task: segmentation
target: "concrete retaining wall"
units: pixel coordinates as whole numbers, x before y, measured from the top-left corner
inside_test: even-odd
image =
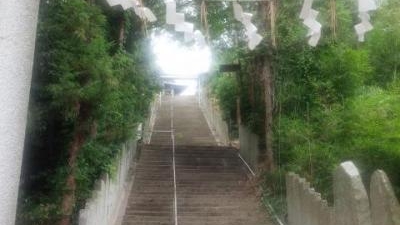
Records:
[[[287,187],[288,220],[289,225],[335,225],[334,220],[333,208],[328,206],[327,202],[321,198],[321,195],[314,190],[307,181],[296,174],[292,173],[288,173],[286,177]]]
[[[155,121],[157,112],[158,111],[161,104],[161,93],[158,95],[157,95],[150,106],[150,113],[147,119],[143,125],[142,130],[143,143],[146,144],[150,144],[152,131],[154,126]]]
[[[219,144],[227,146],[231,143],[229,135],[229,131],[228,127],[227,122],[223,120],[222,113],[220,109],[216,100],[208,97],[208,89],[201,89],[199,96],[199,103],[205,117],[211,129]],[[257,167],[259,154],[259,137],[244,126],[240,124],[239,129],[239,133],[240,153],[243,158],[249,165],[254,171]]]
[[[253,170],[255,170],[257,166],[258,162],[259,152],[260,152],[259,147],[259,138],[257,134],[252,133],[249,129],[242,125],[240,125],[239,128],[239,135],[240,149],[240,153],[241,155]]]
[[[374,173],[371,180],[370,196],[368,196],[364,184],[363,184],[358,170],[352,162],[348,161],[341,164],[334,172],[334,203],[332,207],[328,205],[326,201],[322,199],[320,194],[315,191],[306,180],[293,173],[288,173],[286,178],[288,213],[288,221],[289,225],[400,225],[400,208],[399,203],[395,196],[391,185],[386,175],[383,171],[379,170]]]
[[[79,225],[112,225],[121,224],[121,219],[125,209],[129,193],[129,179],[131,179],[129,172],[134,161],[133,159],[136,152],[137,144],[137,139],[127,143],[122,146],[122,152],[116,164],[117,169],[117,173],[111,177],[107,174],[97,182],[92,198],[87,201],[85,208],[80,211],[79,216]]]
[[[229,129],[227,123],[223,120],[222,113],[215,99],[209,99],[207,90],[203,90],[200,95],[199,98],[199,103],[205,117],[213,134],[216,138],[218,143],[221,145],[227,146],[230,144]]]

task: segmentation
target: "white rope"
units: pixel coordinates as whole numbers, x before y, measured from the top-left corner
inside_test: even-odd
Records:
[[[239,157],[246,166],[253,176],[255,176],[255,173],[254,172],[248,164],[242,157],[240,153],[238,153],[238,155]]]
[[[276,221],[279,225],[285,225],[280,219],[277,215],[275,211],[269,202],[266,199],[266,204],[269,209],[270,212]],[[250,171],[254,178],[256,176],[254,172],[249,165],[243,158],[240,154],[239,152],[238,155],[239,157],[246,166],[249,171]]]
[[[173,153],[172,157],[173,171],[174,189],[174,221],[175,225],[178,225],[178,215],[177,206],[177,194],[176,175],[176,171],[175,152],[175,146],[174,127],[174,113],[173,102],[174,94],[172,94],[172,97],[170,101],[171,107],[171,131],[172,149]]]

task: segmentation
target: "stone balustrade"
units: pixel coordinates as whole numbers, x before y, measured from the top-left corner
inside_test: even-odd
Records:
[[[254,133],[249,129],[243,125],[239,125],[239,137],[240,149],[240,153],[243,158],[254,171],[257,169],[258,161],[259,161],[260,149],[259,143],[260,143],[258,135]]]
[[[400,225],[400,207],[395,195],[393,189],[387,176],[384,171],[380,170],[376,170],[373,174],[371,178],[370,193],[371,211],[372,215],[372,221],[373,225]]]
[[[221,145],[226,146],[230,144],[229,130],[227,122],[223,120],[222,113],[215,99],[210,99],[207,94],[207,89],[201,91],[200,97],[200,106],[208,123],[213,134],[217,138],[217,142]],[[253,133],[252,131],[242,124],[239,127],[239,141],[240,145],[239,150],[241,156],[248,164],[252,170],[256,170],[258,164],[259,154],[260,154],[259,139],[258,135]]]
[[[220,145],[227,146],[230,144],[230,140],[228,124],[224,121],[221,110],[218,105],[215,99],[210,99],[207,94],[207,90],[203,90],[200,95],[199,98],[199,102],[201,110],[202,110],[206,120],[214,136],[216,137],[217,141]]]
[[[334,192],[334,202],[333,206],[329,206],[326,200],[322,199],[320,194],[314,190],[306,180],[298,175],[293,173],[288,173],[286,177],[288,220],[289,225],[400,225],[400,207],[389,180],[384,171],[378,170],[372,175],[370,187],[370,194],[369,197],[358,170],[352,162],[348,161],[341,164],[334,172],[334,182],[333,186]]]
[[[102,179],[98,180],[95,190],[93,191],[92,198],[87,201],[84,209],[80,210],[79,217],[79,225],[114,225],[121,224],[122,215],[124,214],[130,187],[129,186],[129,172],[132,165],[137,146],[136,145],[136,140],[132,140],[122,146],[122,153],[116,162],[117,172],[112,176],[107,175],[109,174],[104,175]]]
[[[149,144],[151,139],[152,132],[154,125],[157,113],[161,104],[162,97],[162,93],[161,93],[157,95],[151,104],[149,108],[149,115],[143,124],[141,128],[142,130],[142,140],[144,144]]]

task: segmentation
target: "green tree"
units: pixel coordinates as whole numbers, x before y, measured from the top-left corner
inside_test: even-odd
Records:
[[[136,126],[146,115],[150,103],[157,88],[157,82],[149,59],[150,55],[145,53],[149,48],[141,29],[137,30],[141,22],[133,13],[120,13],[126,17],[125,25],[116,29],[112,29],[118,17],[105,6],[81,0],[56,1],[41,1],[40,19],[30,113],[30,128],[28,132],[30,142],[26,146],[26,155],[35,155],[26,159],[40,158],[41,163],[36,163],[33,171],[26,174],[25,180],[38,188],[31,190],[25,189],[24,199],[20,206],[21,213],[19,220],[21,224],[70,224],[79,209],[90,195],[95,181],[105,172],[112,172],[111,166],[119,153],[120,145],[133,135]],[[53,162],[43,163],[47,158],[39,155],[49,154]],[[125,39],[121,43],[120,36],[122,31]],[[124,49],[129,47],[129,52]]]
[[[372,21],[374,28],[371,32],[366,34],[366,44],[371,56],[371,60],[375,66],[376,71],[371,81],[371,84],[377,84],[383,86],[387,86],[392,82],[398,80],[398,76],[400,64],[400,28],[398,24],[400,23],[400,14],[398,13],[400,9],[400,5],[399,1],[393,0],[389,0],[380,8],[379,8],[374,16]]]

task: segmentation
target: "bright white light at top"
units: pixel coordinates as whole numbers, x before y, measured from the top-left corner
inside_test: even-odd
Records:
[[[197,92],[197,80],[191,80],[184,79],[180,80],[175,80],[174,83],[179,85],[183,85],[186,86],[186,87],[182,93],[179,94],[182,95],[195,95]]]
[[[199,74],[207,72],[210,68],[211,60],[211,53],[209,47],[201,47],[194,45],[189,47],[183,45],[177,41],[172,39],[171,35],[167,33],[162,34],[157,36],[152,34],[152,47],[153,51],[156,56],[156,61],[157,65],[161,68],[165,76],[183,77],[197,77]]]

